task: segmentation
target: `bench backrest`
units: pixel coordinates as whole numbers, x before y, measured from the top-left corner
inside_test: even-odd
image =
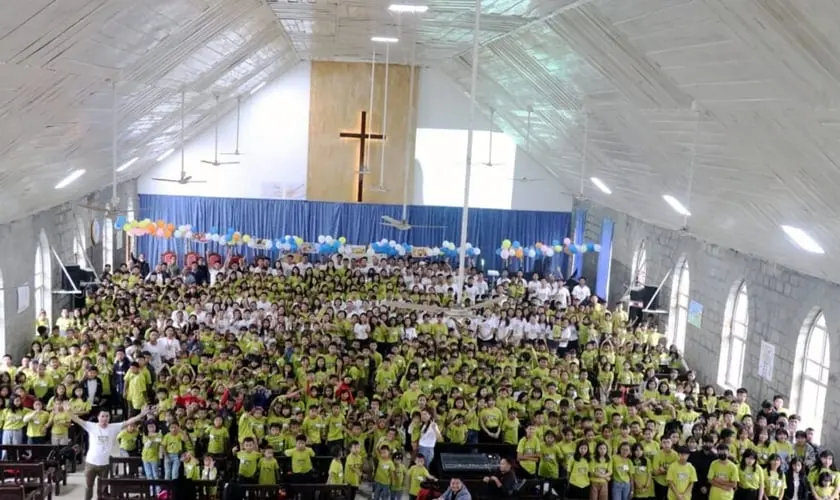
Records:
[[[9,480],[16,484],[42,484],[46,483],[46,473],[44,463],[20,462],[0,462],[0,481],[5,482]]]

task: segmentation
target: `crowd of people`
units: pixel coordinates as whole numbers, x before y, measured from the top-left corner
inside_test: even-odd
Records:
[[[667,499],[752,500],[836,500],[840,493],[840,477],[829,451],[820,449],[778,395],[753,413],[746,389],[721,392],[696,380],[675,348],[667,348],[653,321],[631,323],[621,305],[610,311],[581,280],[571,291],[559,277],[503,273],[491,282],[477,269],[468,269],[462,307],[456,296],[457,273],[446,261],[335,257],[312,263],[304,257],[290,255],[272,264],[267,258],[228,260],[209,268],[202,259],[184,270],[170,264],[151,267],[141,258],[104,275],[102,284],[86,292],[86,307],[63,311],[55,323],[40,315],[30,353],[18,361],[5,355],[0,371],[2,444],[39,443],[68,444],[79,426],[101,444],[88,450],[88,500],[96,477],[105,473],[109,444],[116,441],[121,455],[141,457],[145,478],[215,479],[222,476],[215,463],[228,458],[236,464],[230,479],[242,484],[292,484],[318,481],[357,488],[369,482],[374,500],[427,496],[436,446],[444,442],[469,446],[480,442],[508,445],[513,452],[502,459],[498,474],[485,477],[481,494],[517,498],[524,478],[536,479],[544,496],[589,500]],[[466,486],[455,478],[440,499],[470,499]],[[122,416],[123,423],[110,424],[110,414]],[[320,470],[316,457],[331,457]]]

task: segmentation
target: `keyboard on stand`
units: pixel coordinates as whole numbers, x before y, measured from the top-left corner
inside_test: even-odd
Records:
[[[442,474],[446,477],[456,477],[467,478],[482,477],[495,472],[499,469],[500,456],[493,454],[472,454],[444,453],[440,455],[440,462]]]

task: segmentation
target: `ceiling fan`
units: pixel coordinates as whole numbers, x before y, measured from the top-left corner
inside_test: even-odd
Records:
[[[216,93],[215,98],[216,103],[215,107],[214,142],[214,160],[201,160],[201,162],[215,166],[239,164],[239,161],[235,161],[219,162],[219,127],[220,117],[219,113],[220,101],[220,97]],[[237,154],[238,152],[238,145],[237,147]],[[237,129],[238,131],[238,124]]]
[[[514,177],[509,179],[513,181],[513,182],[524,183],[536,182],[540,181],[544,181],[547,179],[539,178],[533,178],[525,176],[521,176],[519,177]]]
[[[116,82],[112,80],[112,182],[112,188],[111,199],[102,205],[80,203],[76,206],[96,212],[101,212],[104,219],[110,219],[117,215],[128,215],[129,210],[119,208],[120,200],[117,194],[117,173],[118,169],[117,162],[118,153],[117,148],[117,126],[118,102],[117,97]],[[132,159],[131,163],[135,162]]]
[[[382,221],[381,224],[387,226],[403,231],[409,230],[415,228],[445,229],[447,226],[425,225],[413,225],[408,223],[407,219],[404,218],[399,220],[386,215],[381,216]]]
[[[200,180],[193,180],[191,176],[187,176],[185,170],[184,128],[185,91],[182,89],[181,99],[180,122],[181,120],[180,139],[181,162],[180,175],[179,179],[156,178],[152,178],[153,181],[176,183],[183,185],[187,184],[206,183],[206,181]]]
[[[240,156],[244,155],[239,151],[240,143],[240,136],[241,102],[241,96],[237,98],[236,124],[235,148],[234,152],[230,153],[222,152],[221,155],[225,156]]]

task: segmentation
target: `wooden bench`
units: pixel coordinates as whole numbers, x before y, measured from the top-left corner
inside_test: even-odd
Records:
[[[53,494],[53,485],[48,481],[44,463],[20,462],[0,462],[0,482],[4,485],[8,484],[23,487],[28,494],[32,493],[36,493],[35,497],[44,500],[52,500]]]
[[[75,463],[73,463],[73,458],[61,456],[62,451],[70,449],[69,447],[58,445],[43,444],[45,445],[0,445],[0,451],[6,451],[8,460],[16,462],[26,463],[28,462],[44,464],[48,481],[54,485],[55,495],[60,495],[60,489],[62,485],[67,486],[68,462],[71,463],[72,471],[75,472]]]
[[[170,500],[215,500],[221,490],[221,484],[217,481],[185,481],[181,482],[172,480],[153,480],[130,478],[110,478],[98,480],[97,497],[100,500],[157,500],[159,492],[168,492]],[[187,499],[183,491],[178,491],[179,483],[185,487],[194,488],[194,495]]]
[[[117,478],[144,478],[144,474],[142,462],[142,458],[137,456],[132,456],[128,457],[110,457],[109,462],[111,476]],[[229,471],[230,461],[223,457],[214,457],[219,480],[226,480],[231,477]],[[203,459],[199,458],[199,464],[203,463]]]
[[[222,498],[243,498],[247,500],[273,500],[278,498],[281,489],[285,489],[289,498],[295,498],[298,494],[302,499],[325,498],[332,500],[354,500],[351,496],[353,491],[352,487],[339,485],[313,484],[308,483],[281,485],[256,485],[250,484],[228,483],[225,488]]]
[[[37,496],[37,492],[33,491],[27,493],[25,488],[23,486],[3,485],[0,488],[0,500],[36,500]]]

